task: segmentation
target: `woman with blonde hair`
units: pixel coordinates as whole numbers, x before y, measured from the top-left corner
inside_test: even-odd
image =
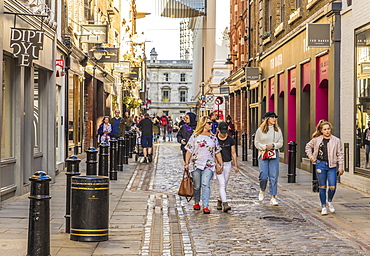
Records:
[[[221,154],[221,148],[215,135],[211,134],[212,122],[210,118],[206,116],[202,116],[198,122],[197,126],[185,147],[186,151],[185,162],[184,168],[190,171],[194,182],[194,197],[195,203],[193,207],[194,210],[200,210],[200,194],[202,194],[202,198],[203,214],[211,214],[208,205],[210,197],[210,182],[212,178],[216,179],[216,175],[214,175],[215,169],[217,174],[222,174],[223,164]],[[216,156],[218,164],[216,166],[215,158]]]
[[[265,195],[265,191],[267,186],[267,182],[269,181],[270,195],[270,204],[276,206],[279,204],[276,198],[277,192],[277,186],[279,171],[279,150],[283,145],[283,136],[280,128],[277,123],[277,116],[274,112],[270,111],[264,115],[264,120],[256,132],[255,139],[255,146],[259,151],[258,157],[260,173],[259,177],[260,187],[259,197],[259,201],[263,201]],[[276,155],[273,158],[263,159],[264,152],[271,152],[272,155]]]
[[[331,134],[332,126],[330,122],[324,120],[320,120],[313,135],[311,140],[306,144],[305,151],[307,155],[313,164],[316,164],[316,171],[319,183],[319,195],[322,207],[321,215],[327,215],[327,203],[331,213],[336,212],[332,202],[335,192],[336,192],[337,176],[344,174],[343,167],[344,157],[342,144],[339,138]],[[326,190],[327,182],[329,186],[328,195],[328,202],[326,202]],[[338,166],[338,172],[336,171]]]

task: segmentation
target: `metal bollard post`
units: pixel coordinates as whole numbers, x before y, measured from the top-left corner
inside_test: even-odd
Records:
[[[239,131],[235,130],[234,134],[234,138],[236,143],[235,147],[237,157],[238,155],[238,132]]]
[[[356,167],[360,167],[361,163],[360,156],[361,156],[360,151],[361,153],[361,146],[362,142],[361,141],[361,137],[357,136],[356,137],[356,146],[357,148],[355,165]]]
[[[288,150],[289,154],[288,165],[288,183],[296,183],[296,146],[297,144],[293,141],[291,141],[288,145],[289,149]]]
[[[242,161],[248,161],[247,152],[247,135],[246,133],[242,133]]]
[[[90,147],[89,149],[85,151],[87,153],[86,162],[86,175],[97,175],[97,159],[98,149],[97,151],[94,147]]]
[[[319,186],[316,170],[316,164],[312,164],[312,191],[315,192],[319,192]]]
[[[109,174],[110,180],[117,180],[117,164],[116,160],[117,156],[116,157],[117,151],[117,141],[115,138],[111,138],[109,142],[110,142],[110,172]]]
[[[124,154],[123,154],[125,149],[124,146],[124,138],[120,137],[119,139],[118,137],[118,145],[117,158],[116,163],[117,161],[117,171],[123,171],[123,165],[124,159],[123,161]]]
[[[101,176],[108,176],[108,158],[109,154],[108,151],[109,145],[105,142],[104,142],[100,144],[99,149],[99,166],[98,175]]]
[[[252,136],[252,166],[258,166],[258,149],[256,148],[254,143],[255,139],[255,132]]]
[[[70,233],[70,219],[71,199],[71,184],[72,176],[75,176],[80,175],[79,169],[79,165],[81,161],[81,160],[76,157],[78,156],[73,155],[66,159],[66,167],[67,171],[65,174],[67,178],[66,185],[66,202],[65,227],[65,231],[66,233]]]
[[[125,151],[124,149],[124,164],[128,164],[129,152],[129,134],[127,131],[125,134],[124,140],[125,140],[124,147]]]
[[[132,158],[133,154],[133,133],[131,130],[129,133],[129,153],[128,151],[129,158]]]
[[[29,218],[28,237],[28,241],[27,256],[50,256],[50,207],[49,182],[51,181],[51,177],[47,175],[44,171],[39,171],[29,178],[31,182],[30,193],[29,200],[30,198]]]

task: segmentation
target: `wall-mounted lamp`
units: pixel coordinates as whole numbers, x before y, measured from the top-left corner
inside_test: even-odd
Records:
[[[92,52],[93,56],[97,61],[101,60],[104,55],[107,55],[108,51],[104,48],[106,47],[101,46],[97,46],[93,48],[90,51]]]
[[[231,61],[231,56],[238,56],[235,54],[228,54],[228,57],[225,63],[224,63],[230,71],[231,69],[232,71],[234,63]]]

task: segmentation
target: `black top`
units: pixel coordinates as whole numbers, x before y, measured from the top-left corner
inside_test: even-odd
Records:
[[[327,145],[330,140],[331,139],[325,139],[325,137],[321,143],[320,142],[318,153],[317,160],[328,162],[328,154]]]
[[[183,139],[184,139],[186,143],[188,142],[195,128],[194,126],[190,126],[190,125],[185,124],[181,126],[180,129],[177,134],[177,140],[180,144]],[[186,151],[184,147],[185,147],[186,144],[181,144],[181,150]]]
[[[138,127],[142,132],[142,136],[151,136],[153,135],[152,126],[153,125],[152,121],[148,118],[144,118],[139,122]]]
[[[367,128],[364,133],[363,136],[363,144],[365,145],[369,145],[370,147],[370,129],[368,128]]]
[[[222,150],[221,149],[221,153],[223,161],[224,162],[228,162],[232,161],[231,147],[234,145],[236,145],[235,141],[232,137],[228,136],[227,137],[225,140],[222,140],[217,136],[220,146]]]

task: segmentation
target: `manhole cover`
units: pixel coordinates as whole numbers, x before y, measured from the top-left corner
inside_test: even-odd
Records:
[[[278,216],[263,216],[261,217],[260,218],[260,219],[264,219],[270,221],[289,222],[306,222],[306,220],[302,218],[293,218]]]

